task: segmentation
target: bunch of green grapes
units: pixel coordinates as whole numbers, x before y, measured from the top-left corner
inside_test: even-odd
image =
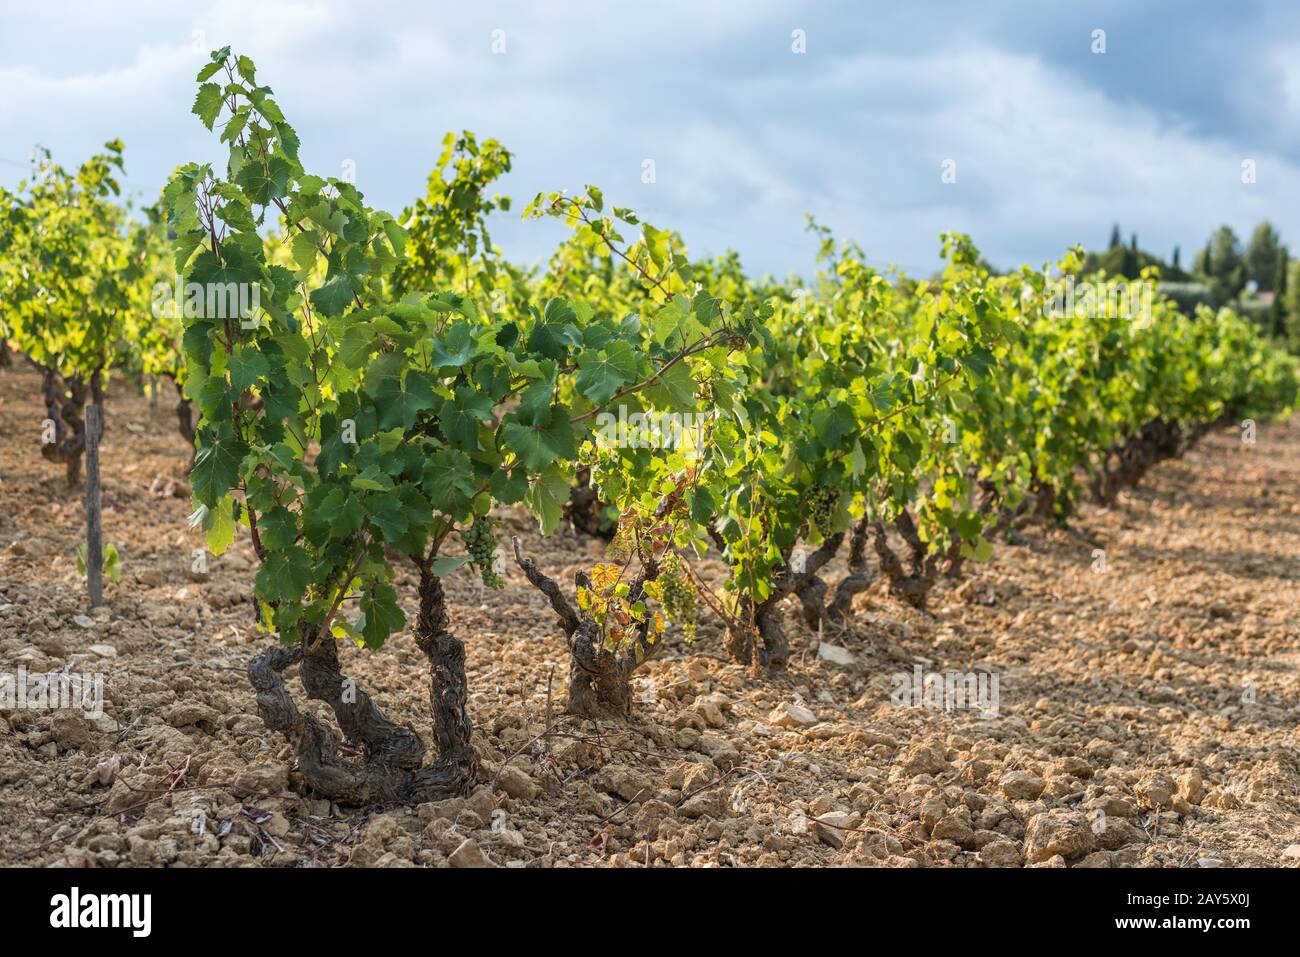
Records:
[[[807,501],[810,509],[810,520],[812,524],[823,537],[828,537],[831,533],[833,516],[839,500],[840,491],[834,487],[820,486],[812,492]]]
[[[478,516],[468,529],[462,529],[461,536],[475,566],[479,569],[484,586],[499,590],[505,584],[496,569],[497,544],[494,533],[495,523],[489,516]]]
[[[682,559],[676,552],[668,551],[661,560],[659,573],[654,583],[653,595],[659,602],[667,619],[682,627],[685,640],[690,644],[696,637],[697,596]]]

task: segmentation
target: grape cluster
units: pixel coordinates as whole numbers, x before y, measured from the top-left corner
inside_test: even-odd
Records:
[[[495,522],[487,516],[475,517],[474,523],[467,529],[461,531],[462,539],[470,555],[474,565],[479,569],[484,585],[494,589],[501,589],[505,584],[495,567],[497,552],[497,544],[494,533]]]
[[[823,537],[827,537],[831,534],[832,520],[840,495],[839,490],[831,487],[821,486],[814,490],[807,500],[810,511],[810,521],[817,530]]]
[[[681,557],[670,551],[662,560],[657,581],[658,598],[668,619],[682,627],[684,636],[688,643],[694,640],[696,631],[697,598],[694,585],[689,581]]]

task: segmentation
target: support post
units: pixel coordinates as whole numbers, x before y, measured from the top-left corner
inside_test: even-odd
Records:
[[[87,523],[87,552],[86,556],[87,584],[91,609],[103,604],[103,584],[101,498],[99,456],[99,440],[101,432],[101,407],[97,400],[88,406],[86,414],[86,450],[85,508]]]

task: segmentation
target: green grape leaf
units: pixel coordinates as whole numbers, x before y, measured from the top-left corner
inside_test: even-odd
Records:
[[[190,477],[191,486],[196,500],[212,508],[233,488],[238,484],[240,465],[248,449],[231,438],[204,445],[198,450]]]
[[[431,572],[434,577],[445,577],[472,560],[471,556],[439,556],[431,563]]]
[[[507,505],[523,501],[528,489],[526,470],[522,468],[516,468],[512,470],[498,469],[491,475],[490,484],[492,495],[499,503]]]
[[[329,538],[341,539],[349,537],[359,531],[365,521],[366,511],[358,497],[348,495],[344,489],[336,487],[329,490],[314,511],[313,517],[327,528]]]
[[[552,466],[539,474],[530,487],[526,497],[527,504],[537,517],[543,535],[548,536],[558,527],[563,515],[563,508],[569,497],[572,483],[572,476],[569,471]]]
[[[230,357],[229,364],[232,391],[242,393],[254,385],[260,380],[269,377],[271,369],[267,359],[262,353],[251,347],[243,347]]]
[[[860,478],[866,471],[867,461],[860,441],[855,441],[852,453],[851,452],[850,463],[851,474],[853,478]]]
[[[398,604],[395,588],[385,582],[374,582],[362,594],[359,604],[361,617],[364,621],[360,629],[367,647],[372,649],[381,647],[390,635],[404,627],[406,620],[405,616]]]
[[[579,372],[575,381],[576,388],[596,405],[603,405],[624,385],[634,379],[638,362],[629,344],[621,340],[614,340],[603,351],[595,353],[584,353],[578,357]]]
[[[467,322],[455,322],[442,338],[434,340],[430,350],[429,361],[433,368],[463,367],[474,356],[477,345],[473,337],[473,330]]]
[[[122,576],[120,555],[116,546],[110,543],[105,546],[103,570],[106,577],[115,582],[119,582]]]
[[[205,509],[202,521],[202,526],[205,533],[207,550],[214,555],[222,555],[235,540],[236,526],[233,509],[233,499],[227,495],[212,508]]]
[[[324,316],[331,318],[341,315],[353,300],[353,291],[347,274],[338,273],[329,278],[324,284],[311,292],[309,298],[311,305]]]
[[[262,206],[269,205],[272,201],[288,196],[288,186],[292,174],[292,170],[287,160],[278,156],[272,156],[265,163],[251,162],[243,166],[236,175],[234,180],[252,204]]]
[[[254,578],[254,592],[257,597],[268,602],[299,602],[311,581],[311,560],[302,548],[293,548],[287,551],[269,552]]]
[[[477,432],[479,423],[492,418],[492,404],[489,398],[479,393],[469,386],[457,386],[453,399],[444,399],[439,415],[439,419],[443,432],[449,443],[474,452],[478,447]]]
[[[812,420],[814,429],[826,448],[833,449],[839,446],[844,437],[856,433],[857,425],[855,418],[846,405],[839,404],[828,408],[823,408],[814,413]]]
[[[191,112],[200,118],[207,129],[212,130],[215,121],[221,110],[223,102],[221,87],[217,83],[206,82],[199,87]]]
[[[371,524],[378,528],[385,541],[395,544],[405,536],[409,528],[407,516],[401,499],[395,496],[387,495],[383,496],[371,496],[366,504]]]
[[[508,448],[515,453],[530,471],[538,472],[561,457],[573,457],[576,453],[574,433],[569,421],[567,409],[562,406],[558,406],[539,414],[522,417],[523,408],[508,416],[503,429],[504,438]]]
[[[695,393],[698,383],[687,361],[680,361],[665,371],[649,386],[642,391],[649,402],[655,407],[665,411],[684,412],[693,410],[696,406],[696,398]]]
[[[470,500],[477,490],[469,458],[458,449],[441,449],[427,460],[423,470],[421,486],[430,499],[435,509],[444,512],[454,512],[457,506]]]
[[[536,321],[530,333],[526,346],[529,352],[538,353],[549,359],[558,359],[563,357],[567,351],[566,342],[566,327],[575,321],[576,315],[571,306],[561,299],[552,299],[547,302],[543,313]]]
[[[257,517],[259,535],[264,547],[273,551],[281,551],[291,548],[297,538],[298,532],[296,518],[292,512],[282,506],[276,507]]]

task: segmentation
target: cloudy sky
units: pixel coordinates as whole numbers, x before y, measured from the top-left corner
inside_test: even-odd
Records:
[[[635,207],[658,226],[679,229],[697,254],[737,249],[751,269],[779,274],[810,269],[814,245],[802,229],[805,212],[859,242],[873,262],[926,273],[937,265],[939,232],[966,230],[997,266],[1046,261],[1072,242],[1103,246],[1114,222],[1162,257],[1181,243],[1185,265],[1213,227],[1226,221],[1244,236],[1265,217],[1300,251],[1300,5],[1290,0],[1224,4],[1208,0],[1052,2],[769,2],[765,0],[561,0],[442,2],[438,0],[46,0],[34,3],[0,0],[0,184],[15,185],[38,142],[70,166],[114,135],[125,140],[129,190],[151,200],[175,164],[218,157],[215,140],[190,113],[196,72],[212,48],[227,45],[252,57],[300,136],[308,169],[336,176],[350,160],[369,203],[397,212],[420,192],[444,131],[463,128],[500,139],[517,157],[503,190],[521,205],[538,191],[599,184],[610,202]],[[514,212],[500,219],[493,236],[512,258],[530,263],[544,257],[557,238],[557,224],[523,223]],[[1254,160],[1256,182],[1241,182],[1245,160]],[[654,160],[655,182],[643,182],[645,160]],[[1106,52],[1093,52],[1101,29]],[[956,182],[942,181],[947,160]]]

